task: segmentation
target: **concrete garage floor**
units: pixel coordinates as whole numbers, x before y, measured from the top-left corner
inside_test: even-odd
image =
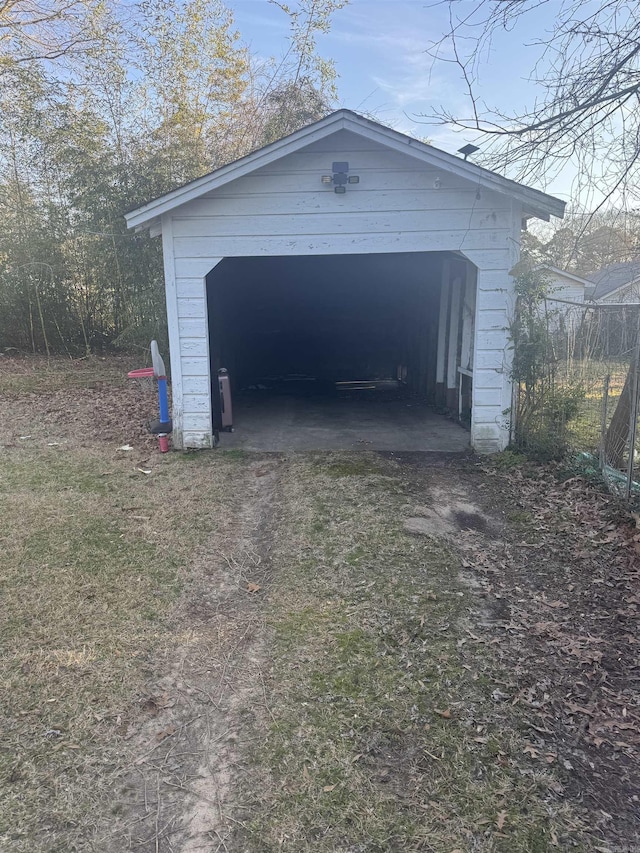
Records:
[[[257,451],[318,450],[346,450],[363,449],[389,451],[466,452],[469,448],[469,432],[458,424],[434,413],[428,406],[418,402],[407,400],[356,399],[283,396],[248,397],[234,400],[234,433],[220,433],[220,449],[238,448]]]

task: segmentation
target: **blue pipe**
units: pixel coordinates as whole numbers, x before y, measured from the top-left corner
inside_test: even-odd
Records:
[[[159,402],[159,418],[162,423],[169,423],[169,411],[167,387],[167,380],[165,376],[157,377]]]

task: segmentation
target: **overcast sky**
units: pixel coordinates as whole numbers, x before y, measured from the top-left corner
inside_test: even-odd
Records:
[[[471,133],[457,134],[445,128],[426,124],[420,116],[439,108],[468,117],[469,108],[459,70],[453,64],[435,63],[426,51],[431,43],[441,38],[448,28],[448,6],[430,0],[351,0],[348,6],[334,14],[331,32],[318,38],[318,53],[334,60],[339,76],[337,83],[340,105],[354,110],[373,114],[380,121],[410,135],[429,138],[433,144],[452,153],[476,137]],[[498,107],[506,113],[519,111],[536,97],[535,87],[526,80],[536,61],[538,50],[532,43],[534,33],[542,36],[551,24],[548,18],[554,7],[550,4],[537,13],[527,15],[525,24],[494,39],[491,51],[482,66],[478,90],[490,107]],[[255,53],[280,58],[287,49],[288,20],[285,14],[267,0],[230,0],[238,28]],[[566,173],[542,189],[568,201],[572,175]],[[475,0],[459,0],[456,10],[459,14],[478,6]]]

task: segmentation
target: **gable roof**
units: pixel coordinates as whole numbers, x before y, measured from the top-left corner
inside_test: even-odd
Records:
[[[561,269],[549,264],[544,263],[539,265],[536,269],[543,269],[547,270],[555,275],[560,276],[588,288],[594,286],[591,280],[581,277],[573,273]]]
[[[611,264],[594,273],[589,273],[588,278],[595,286],[592,298],[596,301],[612,294],[617,291],[634,282],[640,278],[640,260],[636,261],[626,262]]]
[[[548,220],[551,215],[560,217],[564,215],[565,202],[501,176],[488,170],[345,109],[340,109],[326,117],[212,172],[173,190],[126,214],[127,226],[133,228],[148,225],[151,221],[181,205],[330,135],[340,130],[346,130],[377,142],[389,148],[472,181],[479,186],[515,198],[522,203],[524,215]]]

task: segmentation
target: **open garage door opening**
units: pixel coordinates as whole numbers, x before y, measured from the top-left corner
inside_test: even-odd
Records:
[[[470,394],[462,401],[464,376],[459,371],[464,345],[464,300],[466,263],[443,253],[409,253],[399,254],[338,255],[223,259],[207,277],[207,293],[211,374],[216,385],[220,368],[229,371],[237,430],[233,437],[224,439],[224,446],[246,446],[247,441],[257,449],[281,449],[277,441],[312,449],[369,445],[386,449],[464,449],[469,437],[455,424],[435,415],[435,407],[458,417],[461,402],[470,409]],[[212,394],[214,428],[221,428],[218,393]],[[287,423],[296,432],[287,437]]]

